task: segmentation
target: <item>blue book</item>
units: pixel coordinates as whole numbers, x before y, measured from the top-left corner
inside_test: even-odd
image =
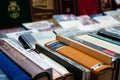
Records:
[[[0,67],[0,80],[10,80],[8,77]]]
[[[13,62],[11,62],[13,61],[9,59],[4,53],[0,52],[0,67],[10,79],[11,80],[31,80],[31,78],[18,66]]]

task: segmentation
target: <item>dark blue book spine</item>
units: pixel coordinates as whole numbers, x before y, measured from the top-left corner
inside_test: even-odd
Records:
[[[0,67],[0,80],[10,80],[8,77]]]
[[[18,66],[13,62],[11,62],[13,61],[9,59],[4,53],[0,52],[0,68],[6,73],[4,74],[8,74],[7,75],[10,79],[11,80],[31,80],[31,78]]]

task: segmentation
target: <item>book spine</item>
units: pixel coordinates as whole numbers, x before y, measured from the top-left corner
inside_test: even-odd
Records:
[[[57,68],[55,68],[57,66],[58,69],[59,69],[59,66],[56,65],[55,65],[53,61],[53,63],[51,62],[52,63],[47,63],[47,61],[45,57],[44,56],[43,57],[41,53],[39,54],[34,51],[30,49],[27,50],[27,51],[32,54],[34,55],[32,56],[36,56],[34,57],[38,58],[37,62],[38,60],[41,65],[43,69],[47,69],[52,68],[52,74],[53,80],[55,80],[59,79],[63,80],[64,78],[60,71],[62,70],[57,71],[59,70],[57,70],[55,69]],[[54,66],[56,66],[54,67],[53,66]],[[64,69],[63,68],[63,70],[64,70]],[[52,66],[51,66],[51,65],[52,65]]]
[[[41,46],[41,45],[37,43],[36,46],[35,50],[39,53],[41,53],[41,52],[54,60],[65,67],[66,69],[67,67],[67,71],[68,70],[74,74],[74,76],[75,80],[90,80],[90,76],[91,74],[90,70],[89,70],[83,66],[79,64],[64,56],[54,51],[53,51],[46,47],[45,46]]]
[[[11,80],[9,78],[1,68],[0,69],[0,80]]]
[[[105,37],[92,33],[91,34],[87,34],[89,35],[96,38],[109,42],[120,46],[120,45],[119,41],[116,41],[109,38]]]
[[[113,57],[115,57],[119,58],[120,57],[118,53],[112,51],[102,47],[96,45],[89,42],[83,40],[79,38],[79,39],[75,37],[70,37],[70,39],[74,40],[82,44],[87,45],[87,46],[97,50],[105,53]]]
[[[71,14],[78,15],[78,1],[76,0],[58,0],[59,2],[58,1],[59,5],[59,11],[60,13],[58,14]]]
[[[66,44],[79,50],[95,58],[101,60],[101,61],[106,63],[107,64],[111,64],[112,58],[109,56],[103,53],[102,52],[89,47],[78,42],[69,38],[58,35],[56,37],[57,40],[65,43]],[[78,38],[78,40],[79,40],[79,39]]]
[[[32,19],[32,21],[47,20],[52,18],[53,13],[54,15],[54,8],[55,10],[54,6],[55,8],[54,4],[54,0],[45,0],[41,1],[37,0],[30,0],[30,4]]]
[[[56,40],[52,41],[51,41],[45,44],[45,46],[46,46],[51,49],[56,51],[65,56],[82,65],[91,70],[93,74],[92,75],[92,80],[94,80],[95,77],[96,79],[95,80],[97,79],[98,80],[101,78],[101,80],[105,80],[106,79],[107,80],[108,79],[112,80],[113,70],[112,66],[104,64],[104,63],[90,56],[89,56],[86,54],[82,52],[80,52],[80,51],[65,44]],[[92,63],[91,63],[87,60],[85,59],[89,59]],[[107,74],[108,75],[110,76],[106,76],[106,78],[103,77]],[[102,73],[103,72],[105,73]]]
[[[19,50],[15,49],[16,48],[12,46],[5,41],[5,39],[1,39],[0,42],[1,45],[0,48],[4,53],[18,65],[26,72],[35,80],[41,79],[50,80],[51,80],[50,75],[47,71],[44,70],[39,66],[28,58],[29,57],[24,56],[22,52],[23,50],[20,52]]]
[[[104,29],[100,30],[97,32],[98,35],[112,39],[118,41],[120,41],[120,36],[118,32],[118,34],[114,33],[111,32]]]
[[[3,71],[7,74],[10,79],[15,80],[31,80],[31,78],[19,67],[14,63],[6,56],[5,57],[4,53],[0,52],[0,66]],[[9,65],[9,66],[8,67],[8,65]]]

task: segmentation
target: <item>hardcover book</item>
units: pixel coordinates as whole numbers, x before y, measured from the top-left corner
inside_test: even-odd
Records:
[[[47,20],[52,18],[52,14],[53,15],[55,11],[54,10],[55,6],[54,5],[54,0],[30,0],[30,4],[32,19],[32,21]]]
[[[35,57],[39,59],[41,62],[42,60],[41,64],[43,61],[43,65],[47,64],[46,65],[46,66],[43,67],[46,68],[53,68],[53,74],[52,72],[53,76],[53,80],[56,80],[61,79],[61,80],[65,78],[69,78],[71,79],[69,80],[74,80],[74,74],[70,72],[63,66],[52,59],[45,55],[46,54],[36,52],[30,49],[27,50],[27,51],[34,55],[35,55]],[[58,77],[57,75],[58,73]],[[67,80],[68,79],[66,79],[66,80]]]
[[[100,5],[99,0],[96,0],[92,2],[90,1],[92,0],[78,0],[78,2],[79,6],[78,4],[79,15],[89,15],[96,14],[100,13],[99,5],[99,3]]]
[[[70,14],[79,15],[78,10],[78,0],[55,0],[56,9],[56,13],[59,14]]]
[[[41,52],[54,60],[65,67],[65,68],[74,74],[74,76],[75,80],[91,80],[90,77],[91,77],[90,74],[91,76],[91,71],[89,70],[83,66],[68,58],[50,49],[45,46],[43,46],[38,43],[37,42],[35,50],[40,53],[41,53]],[[64,80],[68,80],[70,79],[66,79]]]
[[[4,28],[7,27],[19,26],[24,22],[30,22],[31,20],[30,8],[29,4],[29,0],[5,0],[0,2],[0,8],[1,6],[0,11],[1,11],[0,14],[0,19],[1,17],[0,22],[0,26]]]
[[[43,31],[45,32],[40,32],[26,33],[19,36],[19,41],[23,44],[24,48],[29,49],[33,49],[34,51],[35,47],[35,43],[40,43],[38,44],[45,45],[43,44],[47,42],[48,41],[56,39],[55,38],[55,33],[54,35],[53,31]]]
[[[18,66],[4,54],[5,53],[0,52],[0,67],[5,73],[9,78],[9,79],[14,80],[32,80],[28,74],[26,73]]]
[[[56,40],[63,42],[68,45],[77,49],[93,57],[100,60],[101,61],[107,64],[111,64],[112,58],[108,55],[101,52],[95,49],[89,47],[85,45],[81,44],[78,42],[67,37],[62,36],[58,35],[56,36]],[[80,36],[82,35],[78,35],[76,36]],[[77,38],[77,40],[78,40],[78,39]]]
[[[54,41],[47,42],[45,45],[49,48],[55,51],[56,51],[66,57],[67,57],[72,60],[78,63],[79,64],[83,65],[84,66],[90,70],[91,70],[92,74],[91,76],[91,80],[112,80],[113,70],[112,66],[108,65],[103,62],[101,62],[101,61],[94,58],[78,50],[67,45],[63,43],[58,41],[59,40],[52,40]],[[86,59],[86,58],[90,60],[89,61],[87,60]],[[107,77],[104,77],[105,76]]]
[[[59,24],[57,24],[51,19],[49,20],[45,20],[32,22],[24,23],[22,24],[25,29],[29,30],[33,30],[46,31],[53,30],[57,29],[62,28]]]
[[[32,60],[32,57],[29,55],[28,57],[29,52],[27,55],[27,52],[20,46],[11,41],[12,40],[6,39],[0,39],[0,44],[1,44],[0,48],[5,54],[6,55],[18,65],[27,73],[29,74],[27,75],[30,75],[33,80],[39,80],[37,79],[43,80],[43,79],[47,80],[51,80],[51,69],[45,70],[37,64],[36,64],[35,60]]]

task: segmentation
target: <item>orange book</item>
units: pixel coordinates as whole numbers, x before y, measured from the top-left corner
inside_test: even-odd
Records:
[[[63,43],[58,41],[59,40],[53,40],[55,41],[51,41],[45,44],[45,46],[46,46],[51,49],[56,51],[65,56],[78,63],[79,63],[79,64],[84,66],[90,70],[91,70],[92,74],[91,77],[92,79],[90,80],[112,80],[113,70],[112,66],[108,65],[103,62],[88,55],[78,50],[67,45]]]

